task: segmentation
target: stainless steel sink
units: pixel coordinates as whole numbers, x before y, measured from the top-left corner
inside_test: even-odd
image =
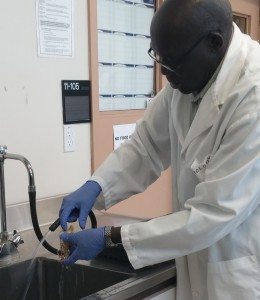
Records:
[[[70,266],[64,266],[58,261],[52,259],[42,258],[36,258],[33,267],[29,268],[31,260],[26,261],[14,264],[0,269],[0,299],[8,300],[62,300],[73,300],[80,299],[104,289],[131,277],[131,274],[130,274],[83,265],[77,264]],[[23,295],[28,287],[28,291],[25,298],[23,299]]]

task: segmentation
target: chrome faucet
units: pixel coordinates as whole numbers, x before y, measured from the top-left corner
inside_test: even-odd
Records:
[[[18,160],[22,162],[25,166],[28,172],[29,177],[29,181],[28,192],[35,192],[35,188],[34,175],[33,170],[29,161],[24,157],[20,155],[7,153],[7,146],[0,146],[0,266],[8,264],[12,262],[14,256],[19,256],[17,248],[23,241],[20,235],[15,230],[10,235],[7,231],[6,214],[5,187],[4,174],[4,163],[5,159],[9,159]]]

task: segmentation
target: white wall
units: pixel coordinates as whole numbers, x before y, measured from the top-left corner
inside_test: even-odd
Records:
[[[9,152],[24,155],[31,163],[35,173],[37,192],[37,199],[70,192],[76,188],[90,176],[91,163],[90,144],[90,124],[75,125],[77,142],[75,153],[63,153],[63,133],[61,87],[61,80],[68,79],[85,80],[89,78],[88,63],[87,0],[74,0],[74,17],[75,49],[73,58],[38,58],[37,52],[35,0],[0,0],[1,7],[0,12],[0,35],[1,39],[0,54],[0,143],[8,146]],[[28,201],[27,191],[28,179],[26,171],[21,163],[14,161],[6,160],[5,166],[6,182],[6,201],[8,205]]]

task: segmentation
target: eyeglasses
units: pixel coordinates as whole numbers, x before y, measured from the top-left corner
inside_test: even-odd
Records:
[[[180,74],[176,70],[180,69],[181,66],[185,57],[193,51],[205,37],[206,37],[213,31],[209,31],[197,40],[188,51],[185,52],[178,61],[176,64],[176,62],[174,63],[175,67],[174,68],[164,63],[162,58],[151,48],[148,50],[148,54],[154,61],[158,63],[163,67],[169,71],[174,73],[175,75],[180,77]],[[168,61],[170,61],[169,58]]]

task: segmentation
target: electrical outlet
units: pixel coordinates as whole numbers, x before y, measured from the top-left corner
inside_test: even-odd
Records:
[[[74,152],[76,150],[75,139],[75,130],[73,126],[71,125],[64,125],[64,152]]]

